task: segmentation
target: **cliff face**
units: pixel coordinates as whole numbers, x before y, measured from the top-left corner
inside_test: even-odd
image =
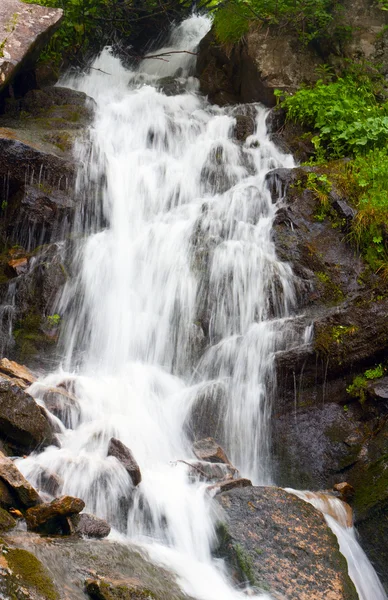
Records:
[[[357,0],[356,2],[344,1],[341,13],[341,29],[352,34],[341,40],[338,36],[326,41],[316,40],[313,45],[305,46],[295,33],[291,33],[284,29],[262,27],[252,28],[242,41],[230,48],[225,48],[217,40],[212,30],[200,44],[197,71],[203,93],[207,94],[211,102],[222,105],[237,102],[259,102],[272,107],[275,103],[274,89],[279,89],[291,92],[299,88],[301,84],[310,84],[315,82],[321,77],[320,68],[329,66],[335,69],[346,59],[364,60],[371,63],[388,65],[388,32],[384,29],[388,22],[387,13],[379,9],[372,0]]]

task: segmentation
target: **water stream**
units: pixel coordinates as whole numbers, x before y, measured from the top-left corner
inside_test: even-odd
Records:
[[[260,106],[252,107],[253,134],[241,145],[232,137],[238,109],[214,107],[198,94],[198,83],[192,76],[195,58],[189,54],[173,54],[169,60],[147,59],[131,72],[106,48],[86,74],[68,77],[64,84],[87,93],[95,102],[95,117],[88,139],[77,142],[76,152],[81,165],[76,186],[79,208],[74,226],[74,277],[68,282],[58,310],[62,319],[63,367],[32,386],[30,391],[42,404],[46,389],[62,384],[77,399],[64,426],[59,420],[61,445],[19,461],[20,469],[37,485],[42,467],[58,473],[63,481],[61,492],[84,498],[87,510],[109,520],[117,537],[143,544],[154,558],[176,571],[186,592],[202,600],[236,599],[244,595],[231,586],[222,563],[211,558],[215,518],[214,509],[205,484],[190,477],[186,463],[194,459],[189,417],[199,395],[220,393],[224,407],[221,426],[223,443],[234,465],[257,484],[271,484],[269,441],[271,395],[275,392],[274,353],[291,343],[301,343],[308,333],[301,332],[301,340],[293,340],[285,332],[295,304],[295,281],[290,266],[277,260],[270,230],[277,209],[264,182],[266,172],[277,167],[293,167],[293,158],[280,152],[269,139],[265,128],[266,110]],[[206,18],[194,16],[174,30],[168,47],[177,50],[194,50],[211,25]],[[115,436],[131,449],[141,468],[142,480],[129,505],[123,500],[131,495],[133,485],[123,466],[106,452],[110,438]],[[173,83],[175,94],[167,91]]]

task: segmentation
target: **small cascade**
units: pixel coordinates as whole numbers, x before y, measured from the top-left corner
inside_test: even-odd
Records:
[[[360,600],[387,600],[387,597],[374,569],[360,545],[357,539],[357,533],[352,522],[352,512],[350,506],[341,500],[326,493],[304,491],[300,491],[289,488],[287,491],[310,503],[323,514],[327,523],[337,538],[341,552],[345,557],[347,561],[349,574],[355,585]]]

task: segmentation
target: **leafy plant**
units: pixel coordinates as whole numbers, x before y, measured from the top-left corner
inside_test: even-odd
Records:
[[[369,381],[373,380],[378,379],[384,376],[386,369],[383,364],[379,364],[373,369],[369,369],[365,371],[363,375],[359,375],[355,377],[351,385],[346,388],[347,393],[352,397],[358,399],[362,404],[366,401],[367,391]]]
[[[104,45],[122,40],[128,41],[131,36],[140,34],[145,23],[149,25],[161,18],[167,23],[174,18],[178,19],[189,14],[192,6],[191,0],[145,0],[141,2],[134,0],[38,0],[41,5],[53,8],[62,8],[64,12],[64,18],[61,26],[51,39],[46,49],[41,56],[41,61],[52,61],[59,63],[66,57],[73,59],[81,53],[94,52],[100,50]],[[209,0],[203,0],[198,3],[203,9],[215,3]],[[27,3],[36,3],[36,0],[22,0]]]
[[[326,34],[333,19],[333,9],[336,3],[331,0],[231,0],[221,4],[215,15],[215,30],[217,38],[223,43],[234,43],[239,41],[249,30],[253,26],[271,26],[275,25],[281,28],[288,28],[296,31],[303,43],[307,44],[313,40]]]

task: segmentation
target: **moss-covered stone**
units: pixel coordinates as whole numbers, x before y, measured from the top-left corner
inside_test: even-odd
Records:
[[[12,572],[12,576],[9,576],[8,585],[10,596],[12,598],[19,598],[18,594],[18,590],[22,587],[36,591],[42,600],[59,600],[59,595],[46,568],[42,564],[34,555],[27,551],[22,549],[9,549],[3,550],[3,554],[8,565]]]
[[[8,512],[1,508],[0,509],[0,531],[6,531],[10,530],[15,527],[16,523],[16,522]]]
[[[85,590],[92,600],[157,600],[157,596],[151,591],[145,588],[141,587],[115,583],[108,580],[87,580],[85,583]]]

